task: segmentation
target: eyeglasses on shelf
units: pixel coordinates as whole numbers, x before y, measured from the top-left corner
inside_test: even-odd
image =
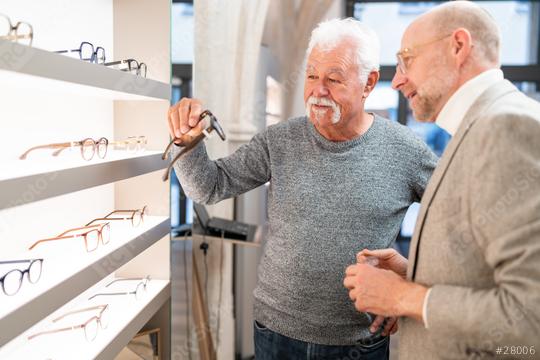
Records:
[[[23,280],[25,274],[27,274],[27,278],[30,283],[34,284],[38,282],[41,276],[42,270],[43,258],[38,259],[18,260],[0,261],[0,265],[17,264],[23,264],[27,263],[28,267],[24,270],[16,269],[11,270],[4,274],[0,279],[1,286],[4,293],[9,296],[15,295],[20,290]]]
[[[214,130],[224,142],[226,138],[225,134],[217,119],[209,110],[204,110],[201,114],[199,118],[202,121],[208,121],[208,124],[201,134],[194,137],[188,135],[184,135],[180,138],[175,137],[170,142],[162,155],[162,161],[167,158],[172,147],[176,142],[180,146],[182,146],[182,150],[174,157],[168,166],[162,178],[163,181],[167,181],[171,170],[178,159],[192,149],[206,137],[210,137],[210,135]]]
[[[38,240],[28,248],[30,250],[34,249],[38,245],[46,242],[84,237],[85,248],[87,252],[91,252],[97,249],[100,241],[105,246],[110,240],[110,225],[107,221],[106,223],[99,224],[70,229],[64,232],[56,237]]]
[[[79,58],[84,61],[88,61],[92,63],[100,64],[104,64],[106,58],[105,53],[105,49],[99,46],[95,48],[93,44],[89,42],[84,41],[80,43],[80,47],[76,49],[54,51],[57,53],[69,53],[76,52],[79,54]]]
[[[109,305],[107,304],[96,306],[73,311],[71,311],[51,321],[55,322],[59,321],[68,316],[89,311],[99,310],[98,315],[92,317],[83,323],[72,326],[61,328],[42,331],[29,336],[28,341],[36,337],[43,335],[79,329],[83,329],[87,341],[91,342],[97,337],[98,329],[106,329],[109,321]]]
[[[116,282],[121,281],[139,280],[134,290],[130,291],[118,292],[110,292],[98,293],[93,295],[88,299],[91,300],[96,297],[101,296],[117,296],[134,295],[135,299],[139,300],[147,290],[147,285],[151,280],[149,276],[142,279],[138,278],[132,278],[118,279],[114,280],[105,287],[107,287]]]
[[[132,225],[136,227],[140,225],[148,214],[148,207],[145,205],[142,209],[128,210],[116,210],[111,212],[102,218],[98,218],[94,219],[87,224],[87,226],[95,222],[107,221],[112,220],[130,220]]]
[[[116,61],[104,63],[105,66],[118,66],[119,70],[128,72],[132,74],[138,75],[146,78],[147,70],[147,66],[144,62],[139,63],[136,59],[127,59],[125,60]]]
[[[130,152],[137,152],[146,150],[147,141],[146,136],[130,136],[125,140],[113,141],[109,142],[109,145],[115,146],[126,150]]]
[[[97,152],[98,158],[104,159],[106,155],[109,142],[107,138],[101,137],[100,139],[96,140],[89,138],[84,139],[80,141],[67,142],[61,143],[55,143],[35,146],[27,150],[21,155],[18,159],[25,160],[30,152],[39,149],[57,149],[52,154],[53,156],[57,156],[66,149],[76,147],[80,147],[81,156],[85,160],[90,161],[94,156]]]
[[[13,25],[9,17],[3,14],[0,14],[0,39],[12,41],[26,45],[31,46],[33,39],[33,27],[29,23],[20,21]]]

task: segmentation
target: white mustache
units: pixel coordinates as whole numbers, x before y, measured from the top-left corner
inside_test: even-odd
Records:
[[[330,106],[334,109],[333,110],[337,109],[337,105],[333,100],[326,98],[320,98],[312,96],[308,98],[307,105],[313,105]]]
[[[333,124],[339,123],[341,116],[341,111],[339,107],[333,100],[326,98],[310,96],[306,103],[306,112],[309,118],[309,111],[312,105],[327,106],[332,108],[333,114],[331,119]],[[320,111],[314,111],[318,113],[317,117],[320,117]]]

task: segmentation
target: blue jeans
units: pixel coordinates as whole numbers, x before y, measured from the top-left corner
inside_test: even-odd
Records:
[[[368,345],[336,346],[315,344],[293,339],[279,334],[271,330],[259,323],[255,321],[254,326],[255,360],[343,360],[389,360],[389,338],[385,337],[375,343]]]

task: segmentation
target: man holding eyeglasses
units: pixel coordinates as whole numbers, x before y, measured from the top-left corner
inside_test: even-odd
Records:
[[[388,335],[396,331],[395,319],[388,319],[384,326],[374,327],[371,314],[357,312],[350,302],[342,285],[342,273],[360,248],[365,245],[375,249],[391,247],[399,231],[402,220],[409,205],[420,199],[437,159],[424,143],[405,127],[364,111],[364,103],[378,80],[379,42],[374,32],[352,18],[321,23],[313,32],[307,53],[304,94],[307,116],[298,117],[269,127],[231,155],[211,162],[202,143],[180,158],[175,168],[185,192],[197,202],[212,203],[241,194],[270,181],[268,200],[269,232],[258,274],[258,284],[255,290],[255,355],[258,360],[304,359],[317,353],[317,359],[342,359],[347,358],[388,359]],[[179,137],[183,134],[202,130],[199,118],[203,108],[199,101],[185,98],[169,110],[170,135]]]
[[[400,360],[487,358],[508,358],[537,359],[540,344],[540,104],[521,93],[503,77],[499,61],[499,30],[490,15],[476,4],[465,2],[452,2],[437,7],[415,20],[404,33],[393,86],[407,97],[417,119],[424,121],[435,121],[453,136],[426,189],[412,242],[408,261],[393,250],[362,250],[357,257],[357,263],[347,268],[344,283],[358,311],[369,311],[379,315],[404,317],[400,323]],[[375,267],[366,263],[375,261],[379,264]]]

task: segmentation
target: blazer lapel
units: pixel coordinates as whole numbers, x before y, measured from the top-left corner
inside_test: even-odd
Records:
[[[503,80],[491,86],[476,100],[466,114],[455,135],[449,143],[432,175],[422,198],[421,205],[410,247],[407,276],[407,280],[414,280],[416,271],[416,267],[422,232],[426,217],[433,199],[448,168],[453,159],[456,152],[471,127],[478,118],[483,115],[489,106],[502,96],[517,90],[508,80]]]

